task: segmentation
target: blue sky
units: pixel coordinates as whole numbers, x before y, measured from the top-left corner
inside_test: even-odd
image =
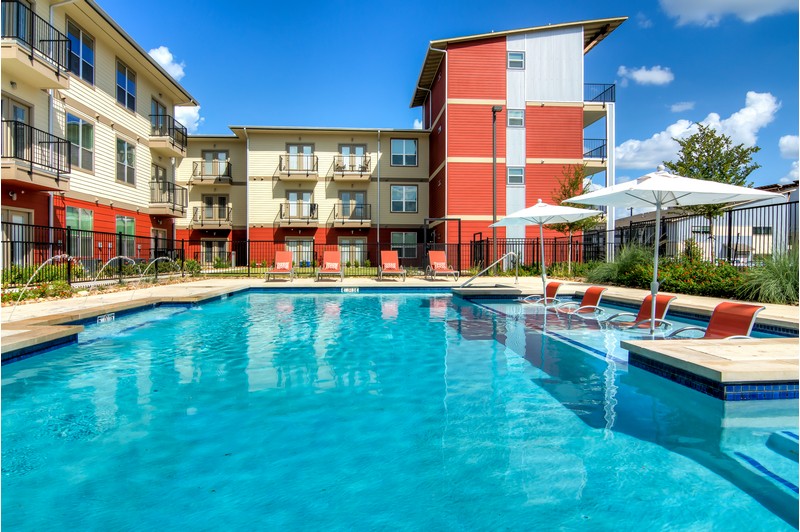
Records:
[[[200,109],[176,110],[176,115],[196,134],[229,134],[228,125],[413,128],[422,111],[408,108],[429,40],[586,19],[626,16],[630,19],[586,56],[585,79],[586,83],[617,83],[617,180],[621,181],[651,171],[663,160],[673,160],[678,147],[671,137],[691,135],[694,122],[708,123],[740,143],[762,147],[754,158],[762,167],[750,176],[756,186],[798,179],[798,5],[796,0],[664,0],[594,1],[562,0],[557,2],[446,0],[431,2],[411,0],[402,3],[377,1],[325,2],[213,1],[99,0],[100,6],[161,62],[201,104]]]

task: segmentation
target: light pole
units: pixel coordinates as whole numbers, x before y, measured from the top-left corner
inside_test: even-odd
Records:
[[[492,196],[493,215],[492,222],[494,225],[497,221],[497,181],[496,177],[497,163],[496,119],[496,114],[504,109],[502,106],[497,105],[491,107],[492,115]],[[497,227],[492,227],[492,262],[494,263],[497,259]],[[491,271],[494,275],[496,272],[496,264]]]

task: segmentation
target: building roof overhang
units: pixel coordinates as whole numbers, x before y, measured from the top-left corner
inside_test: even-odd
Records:
[[[422,66],[410,107],[417,107],[423,105],[433,83],[434,78],[449,45],[458,43],[527,33],[549,31],[556,29],[582,27],[584,36],[584,54],[586,54],[608,35],[625,21],[628,17],[611,18],[555,24],[465,36],[431,41]]]

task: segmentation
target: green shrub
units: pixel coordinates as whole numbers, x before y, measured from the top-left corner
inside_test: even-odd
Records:
[[[794,249],[788,253],[777,254],[769,257],[764,257],[761,265],[749,269],[742,275],[742,279],[736,293],[742,299],[766,303],[787,304],[798,305],[800,269],[798,265],[798,250]]]
[[[371,266],[371,261],[368,259],[367,258],[364,262],[364,266],[367,268],[370,268]]]
[[[737,286],[741,283],[742,273],[732,265],[723,262],[716,264],[709,262],[683,258],[675,260],[665,259],[659,266],[659,273],[660,289],[665,291],[691,295],[707,296],[725,298],[736,298]]]
[[[214,259],[213,263],[213,267],[216,269],[220,269],[229,268],[230,266],[230,262],[221,257],[218,257]]]
[[[200,275],[201,271],[201,267],[198,261],[191,259],[184,261],[183,266],[184,271],[193,277]]]
[[[622,247],[618,252],[613,263],[595,263],[586,276],[588,282],[598,284],[615,284],[643,288],[648,288],[652,279],[653,253],[651,249],[637,245]]]

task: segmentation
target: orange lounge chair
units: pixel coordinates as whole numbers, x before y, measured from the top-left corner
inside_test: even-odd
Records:
[[[269,269],[266,273],[265,277],[266,281],[269,281],[271,276],[278,275],[288,275],[291,282],[294,278],[293,255],[291,251],[277,251],[275,255],[275,260],[274,267]]]
[[[626,329],[637,328],[648,328],[651,320],[652,298],[652,293],[644,298],[637,315],[630,312],[623,312],[615,314],[606,319],[602,323],[613,327]],[[656,306],[655,321],[656,327],[670,328],[672,324],[664,319],[668,311],[670,304],[678,297],[664,294],[656,294]],[[634,316],[633,320],[629,319],[630,316]],[[627,319],[617,319],[621,317]]]
[[[398,251],[381,251],[381,263],[378,271],[381,282],[384,275],[401,275],[404,282],[406,278],[406,270],[399,265]]]
[[[581,302],[570,301],[558,304],[549,308],[553,311],[569,315],[590,315],[593,317],[605,311],[599,305],[603,295],[607,288],[598,286],[591,286],[584,292]]]
[[[320,277],[324,275],[338,275],[343,283],[344,275],[341,260],[341,254],[337,251],[325,251],[323,255],[322,267],[317,269],[316,276],[316,280],[319,281]]]
[[[548,305],[546,304],[559,304],[560,300],[557,299],[557,295],[562,283],[553,281],[547,283],[544,296],[537,294],[530,295],[517,300],[523,303],[540,304]]]
[[[454,281],[457,281],[460,273],[458,270],[452,269],[447,263],[446,255],[444,251],[434,251],[432,250],[428,252],[429,258],[429,264],[426,268],[426,278],[430,277],[431,280],[435,279],[437,274],[449,275],[453,275]]]
[[[738,339],[749,338],[757,316],[760,311],[764,310],[764,306],[743,303],[723,302],[716,306],[711,316],[707,327],[689,326],[678,329],[670,334],[667,338],[674,338],[685,331],[694,330],[705,332],[700,338],[706,339]],[[689,336],[685,338],[699,338]]]

